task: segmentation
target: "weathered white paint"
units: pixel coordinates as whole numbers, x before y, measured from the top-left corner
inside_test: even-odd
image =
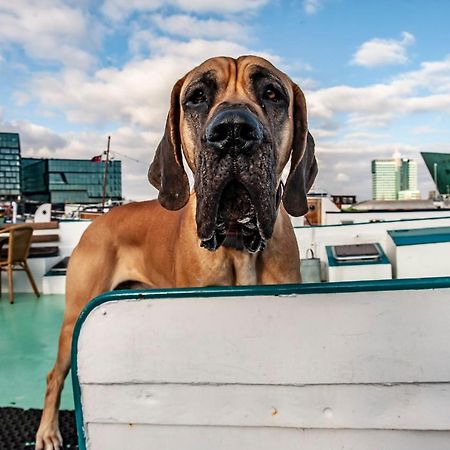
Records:
[[[78,341],[78,374],[81,386],[83,409],[90,450],[140,449],[195,450],[203,449],[230,450],[282,449],[321,450],[353,449],[358,450],[448,450],[450,441],[450,289],[300,295],[283,297],[206,298],[118,301],[107,302],[91,312],[84,322]]]
[[[126,449],[141,450],[295,450],[449,450],[450,432],[427,432],[376,430],[330,430],[279,428],[220,427],[203,427],[181,426],[174,427],[119,424],[115,425],[107,424],[94,424],[90,426],[91,448],[97,450],[122,450]]]
[[[437,218],[450,217],[450,209],[434,209],[436,210],[414,211],[381,211],[359,212],[343,212],[327,211],[324,224],[331,225],[346,223],[352,221],[355,223],[361,223],[373,221],[407,220],[422,218]]]
[[[393,241],[389,238],[388,246],[391,259],[395,264],[395,274],[396,278],[414,278],[427,277],[450,276],[450,242],[396,246]]]
[[[66,290],[66,275],[64,274],[62,275],[56,275],[44,276],[42,280],[42,293],[46,295],[50,295],[55,294],[64,295]]]
[[[125,301],[110,303],[92,312],[87,318],[80,339],[81,356],[79,364],[80,376],[83,383],[122,383],[132,381],[142,383],[179,383],[202,382],[254,384],[290,384],[424,382],[440,382],[450,377],[450,326],[450,289],[432,290],[327,294],[284,297],[202,298],[169,300]]]
[[[59,242],[60,255],[63,257],[66,256],[70,256],[73,250],[78,243],[82,235],[86,229],[92,221],[90,220],[75,220],[71,221],[69,220],[67,221],[60,221],[59,226],[60,241]]]
[[[276,427],[345,429],[371,429],[448,430],[450,422],[450,385],[445,383],[415,384],[333,384],[292,386],[287,385],[215,384],[125,384],[121,386],[108,384],[95,385],[91,384],[85,385],[83,392],[92,408],[86,409],[85,418],[86,422],[111,423],[127,423],[161,425]],[[133,404],[133,409],[123,408],[127,404]]]
[[[43,282],[45,273],[62,258],[57,257],[35,258],[28,259],[28,264],[29,266],[36,284],[40,292],[44,293],[44,286]],[[14,271],[13,278],[13,287],[15,293],[33,293],[33,289],[25,272],[21,271]],[[8,292],[8,283],[6,271],[1,273],[2,279],[2,292]]]
[[[436,218],[417,220],[399,220],[392,222],[380,222],[330,226],[314,227],[298,227],[294,229],[299,247],[301,258],[306,258],[308,249],[312,249],[315,255],[321,259],[322,263],[322,279],[327,280],[328,272],[326,263],[327,259],[325,247],[331,245],[373,243],[379,243],[387,255],[393,265],[395,256],[392,253],[390,245],[391,240],[386,230],[426,228],[433,227],[450,226],[450,217],[444,218]]]
[[[345,281],[372,280],[392,279],[392,264],[356,264],[357,263],[350,265],[328,266],[328,281],[332,282]]]

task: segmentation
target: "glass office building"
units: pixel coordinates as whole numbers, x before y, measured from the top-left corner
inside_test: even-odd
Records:
[[[396,200],[398,197],[399,186],[398,177],[398,165],[396,159],[379,159],[372,161],[372,198],[375,200]]]
[[[22,158],[22,191],[25,201],[48,202],[53,204],[72,203],[98,203],[102,201],[103,185],[105,162],[93,162],[89,160],[65,159],[50,159]],[[122,199],[121,167],[121,161],[109,161],[106,191],[105,198],[117,201]]]
[[[20,142],[18,133],[12,133],[0,132],[0,197],[4,200],[15,200],[21,193],[21,166],[20,162],[21,158],[20,149]]]
[[[378,159],[372,161],[372,200],[396,200],[421,199],[420,193],[417,189],[417,163],[413,160],[406,158],[398,158],[394,159]]]

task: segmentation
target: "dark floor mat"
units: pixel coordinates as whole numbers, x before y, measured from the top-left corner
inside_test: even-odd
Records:
[[[34,450],[35,440],[35,434],[38,427],[42,411],[37,409],[30,409],[26,410],[18,408],[8,407],[0,408],[0,450]],[[64,443],[63,449],[78,449],[74,411],[60,411],[60,428]]]

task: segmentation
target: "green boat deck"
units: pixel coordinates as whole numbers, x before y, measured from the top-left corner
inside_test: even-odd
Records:
[[[47,295],[37,298],[32,294],[15,294],[15,304],[9,304],[8,295],[4,293],[0,300],[0,407],[42,408],[45,390],[46,375],[53,365],[56,356],[58,337],[64,309],[64,295]],[[74,409],[71,381],[69,376],[61,399],[61,409]]]

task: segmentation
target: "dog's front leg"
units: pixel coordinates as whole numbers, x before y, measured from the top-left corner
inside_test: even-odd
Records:
[[[47,376],[47,386],[44,407],[39,428],[36,435],[36,450],[59,450],[62,446],[62,437],[59,428],[58,412],[61,394],[64,385],[64,381],[70,368],[70,355],[72,334],[75,321],[72,318],[67,320],[65,319],[63,323],[59,340],[59,345],[57,358],[54,366]]]

